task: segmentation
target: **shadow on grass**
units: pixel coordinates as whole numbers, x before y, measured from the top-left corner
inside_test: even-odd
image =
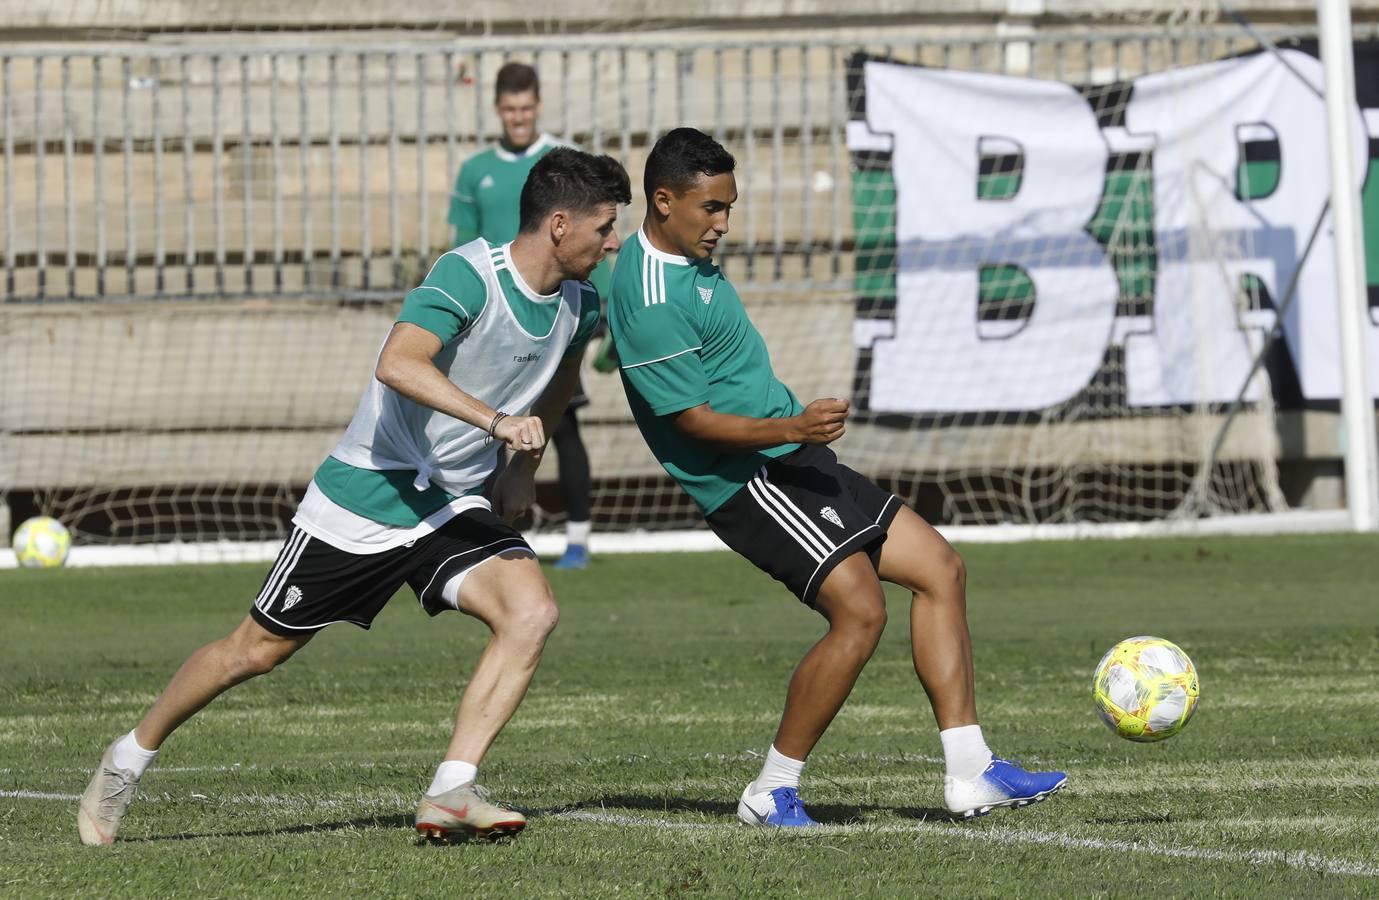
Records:
[[[681,798],[652,797],[637,795],[609,795],[598,798],[550,808],[525,810],[532,817],[556,816],[572,812],[605,812],[611,815],[625,812],[675,814],[691,813],[722,818],[725,824],[736,821],[737,802]],[[931,808],[897,808],[873,805],[811,804],[807,807],[812,818],[824,825],[856,824],[863,822],[869,814],[888,813],[912,820],[942,822],[950,822],[954,819],[946,810]]]
[[[961,817],[955,816],[946,809],[922,807],[904,807],[902,808],[894,808],[893,812],[900,817],[921,822],[948,823],[962,821]]]
[[[609,795],[594,799],[545,808],[518,808],[533,819],[554,818],[574,812],[618,814],[625,813],[650,819],[652,814],[672,815],[690,813],[718,819],[724,825],[736,823],[737,802],[685,798],[669,798],[634,795]],[[397,829],[411,831],[415,820],[412,812],[359,817],[350,819],[266,828],[221,831],[189,832],[121,838],[120,843],[157,843],[206,839],[267,837],[368,829]],[[954,819],[946,810],[931,808],[900,808],[871,805],[810,804],[809,813],[823,825],[861,824],[874,813],[890,813],[906,820],[949,823]]]
[[[206,832],[182,832],[174,834],[119,838],[119,843],[148,843],[218,838],[256,837],[316,833],[355,829],[394,828],[412,828],[415,820],[414,814],[377,815],[331,822],[303,824],[269,828]]]

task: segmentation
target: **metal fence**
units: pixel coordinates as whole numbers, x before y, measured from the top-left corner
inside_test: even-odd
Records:
[[[1237,27],[1215,27],[1198,31],[945,36],[901,33],[704,43],[703,35],[588,39],[382,43],[100,46],[0,50],[0,119],[3,129],[3,245],[6,302],[111,299],[322,296],[389,300],[416,283],[429,261],[451,244],[447,213],[456,172],[465,156],[498,135],[491,83],[497,68],[511,57],[533,62],[543,75],[544,127],[568,141],[618,157],[635,176],[654,137],[676,124],[693,124],[715,135],[738,156],[742,201],[723,262],[744,283],[843,287],[851,273],[850,165],[846,147],[848,60],[861,53],[940,66],[1096,84],[1256,49],[1257,39]],[[622,224],[628,230],[641,215],[635,204]],[[1302,36],[1297,32],[1270,32],[1279,42]]]

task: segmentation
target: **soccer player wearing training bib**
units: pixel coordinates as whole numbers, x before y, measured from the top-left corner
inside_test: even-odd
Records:
[[[849,410],[846,400],[823,398],[804,405],[773,374],[765,343],[753,326],[736,291],[712,260],[737,198],[733,157],[711,138],[692,128],[676,128],[660,138],[647,159],[644,181],[648,210],[640,232],[627,239],[616,263],[608,314],[629,405],[646,442],[663,466],[700,506],[711,528],[732,549],[787,586],[802,602],[824,616],[829,629],[804,657],[790,680],[783,716],[760,774],[741,794],[737,818],[754,826],[813,826],[797,792],[805,760],[837,713],[878,643],[887,619],[882,580],[911,590],[910,628],[914,666],[937,720],[946,763],[945,804],[955,816],[968,817],[1042,800],[1066,783],[1062,772],[1029,772],[991,754],[976,715],[972,655],[965,610],[964,562],[938,533],[898,499],[840,462],[827,445],[843,435]]]
[[[463,162],[452,196],[448,220],[454,226],[456,246],[480,236],[495,245],[511,241],[518,231],[518,199],[528,174],[539,159],[562,143],[539,129],[538,120],[541,108],[539,75],[531,65],[513,61],[502,66],[495,77],[495,109],[504,132],[499,143],[478,152]],[[579,431],[576,410],[589,403],[581,380],[551,438],[558,455],[559,484],[567,516],[565,553],[554,563],[557,569],[581,569],[587,567],[591,517],[592,480],[588,454]],[[606,261],[597,266],[588,278],[605,298],[611,276]]]
[[[348,622],[367,629],[389,599],[406,583],[429,616],[456,609],[483,622],[493,632],[462,694],[449,747],[418,807],[416,829],[429,836],[514,834],[526,825],[522,814],[492,802],[476,784],[477,766],[524,696],[558,615],[554,598],[529,545],[507,522],[532,502],[535,471],[550,428],[569,402],[583,349],[599,321],[598,292],[585,280],[600,260],[620,246],[614,228],[619,205],[631,201],[628,177],[616,160],[561,147],[535,165],[520,197],[520,234],[503,246],[477,239],[441,256],[421,285],[409,293],[376,361],[375,372],[342,439],[317,471],[293,519],[294,527],[247,616],[231,634],[192,653],[135,729],[108,747],[78,807],[79,834],[87,845],[113,842],[142,775],[170,733],[227,689],[282,664],[330,623]],[[480,492],[501,445],[516,455],[499,481],[493,508]],[[449,680],[434,660],[417,662],[418,677]]]

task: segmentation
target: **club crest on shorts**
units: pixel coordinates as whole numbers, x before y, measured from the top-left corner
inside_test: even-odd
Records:
[[[299,586],[294,585],[290,585],[286,591],[282,608],[285,611],[293,607],[301,600],[303,593]]]
[[[821,517],[840,528],[844,527],[843,521],[837,512],[830,506],[823,506],[820,511]]]

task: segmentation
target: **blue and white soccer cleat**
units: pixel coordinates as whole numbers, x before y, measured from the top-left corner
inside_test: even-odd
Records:
[[[1064,772],[1029,772],[1005,760],[994,758],[984,772],[974,779],[964,781],[945,776],[944,785],[945,806],[954,817],[971,818],[984,815],[999,807],[1022,807],[1042,800],[1063,788],[1067,779]]]
[[[589,562],[589,554],[586,546],[578,544],[569,544],[563,555],[554,562],[553,567],[557,569],[568,570],[574,570],[585,569]]]
[[[741,796],[737,814],[740,821],[747,825],[774,827],[805,827],[820,825],[806,811],[796,789],[789,787],[781,787],[765,792],[754,792],[755,783],[748,785]]]

